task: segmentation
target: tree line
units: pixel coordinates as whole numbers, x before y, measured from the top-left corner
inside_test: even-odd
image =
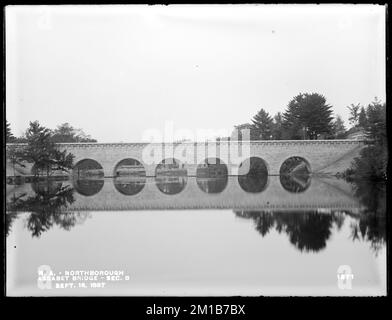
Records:
[[[377,111],[378,113],[386,105],[376,98],[373,102],[366,107],[359,105],[361,104],[353,105],[347,107],[350,115],[349,120],[351,127],[348,131],[340,115],[333,116],[332,106],[328,104],[326,99],[323,95],[316,93],[300,93],[289,102],[284,112],[279,112],[272,117],[265,109],[261,108],[251,120],[251,123],[236,127],[239,129],[245,128],[250,129],[250,140],[296,140],[307,139],[311,140],[318,139],[345,139],[351,133],[363,130],[366,135],[370,135],[374,138],[375,133],[379,134],[384,129],[379,127]]]
[[[68,123],[64,123],[59,125],[53,130],[48,128],[44,128],[50,135],[50,140],[55,143],[69,143],[76,142],[74,143],[90,142],[94,143],[98,140],[91,138],[91,136],[84,133],[83,130],[74,128]],[[25,133],[18,137],[14,136],[11,129],[10,124],[7,120],[6,123],[6,130],[5,135],[7,143],[28,143],[28,135],[34,125],[38,123],[38,121],[30,122],[29,127],[25,132]]]

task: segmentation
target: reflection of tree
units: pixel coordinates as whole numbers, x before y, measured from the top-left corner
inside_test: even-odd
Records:
[[[299,250],[309,252],[309,251],[318,252],[326,247],[326,242],[331,235],[331,230],[334,224],[342,224],[342,215],[331,214],[333,215],[320,214],[316,212],[282,212],[244,211],[242,212],[235,212],[236,215],[243,218],[250,218],[255,222],[256,230],[264,237],[273,227],[279,233],[283,232],[288,235],[291,243]]]
[[[14,221],[18,216],[18,211],[16,211],[16,209],[13,204],[19,201],[27,194],[24,193],[22,194],[17,196],[14,194],[11,199],[7,202],[6,206],[5,225],[6,236],[10,235],[11,228]]]
[[[290,241],[293,244],[301,251],[312,251],[316,252],[326,248],[326,242],[329,238],[331,234],[331,229],[333,221],[332,216],[324,214],[319,214],[315,212],[311,212],[309,213],[304,213],[300,214],[296,213],[278,213],[277,222],[283,226],[283,230],[289,235]]]
[[[73,189],[69,186],[60,186],[52,181],[39,182],[40,186],[34,186],[33,188],[36,192],[36,194],[27,198],[22,197],[14,198],[8,203],[7,214],[11,222],[17,212],[30,212],[30,213],[27,219],[27,227],[34,237],[38,237],[44,232],[48,230],[55,225],[59,226],[66,230],[70,230],[80,219],[79,213],[67,211],[66,209],[68,205],[74,202]],[[43,185],[47,183],[47,187]],[[9,224],[7,228],[11,228]]]
[[[351,225],[352,231],[352,240],[364,240],[370,242],[372,250],[377,254],[380,249],[383,248],[386,242],[386,187],[384,183],[378,183],[367,180],[356,180],[352,182],[355,194],[365,207],[365,208],[357,222]]]

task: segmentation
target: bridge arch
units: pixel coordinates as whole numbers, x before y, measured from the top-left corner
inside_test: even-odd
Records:
[[[242,161],[238,169],[238,182],[240,186],[245,192],[252,193],[258,193],[263,192],[267,188],[269,181],[269,173],[268,166],[267,162],[263,159],[257,156],[253,156]]]
[[[103,187],[104,183],[104,171],[102,165],[97,161],[93,159],[89,158],[84,158],[76,163],[73,168],[72,173],[73,177],[73,186],[76,191],[80,194],[84,196],[92,196],[100,192]]]
[[[305,191],[309,188],[311,181],[311,175],[312,171],[311,167],[309,163],[305,158],[298,156],[291,156],[285,160],[282,164],[280,168],[279,174],[280,178],[280,182],[283,188],[291,193],[301,193]]]
[[[279,169],[279,173],[280,175],[291,174],[309,174],[313,171],[312,170],[311,166],[308,160],[303,157],[303,156],[294,155],[285,159],[281,164]]]
[[[156,166],[155,171],[155,182],[157,187],[162,193],[170,195],[174,195],[182,192],[187,184],[188,177],[187,174],[187,169],[184,164],[175,158],[165,158]]]
[[[141,176],[146,175],[146,171],[143,165],[139,160],[132,158],[126,158],[121,160],[114,166],[113,176],[116,177],[126,175],[136,175]]]
[[[104,173],[102,165],[97,161],[93,159],[89,158],[84,158],[76,163],[73,168],[72,173],[73,171],[73,176],[81,177],[85,178],[94,176],[95,177],[103,177]]]
[[[146,181],[146,171],[143,165],[139,160],[132,158],[125,158],[118,162],[115,166],[113,170],[113,175],[114,179],[113,182],[115,187],[117,191],[124,195],[128,196],[132,196],[137,194],[142,191],[145,185]]]
[[[207,193],[220,193],[224,191],[228,183],[228,167],[220,158],[216,157],[212,157],[210,158],[205,158],[203,162],[199,163],[196,170],[196,181],[199,188],[203,191]]]

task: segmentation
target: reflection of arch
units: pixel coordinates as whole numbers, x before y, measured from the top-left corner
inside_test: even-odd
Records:
[[[63,184],[64,183],[57,181],[46,180],[42,181],[32,182],[31,186],[34,192],[38,195],[55,195],[61,188]]]
[[[116,177],[114,180],[114,185],[117,190],[121,193],[125,195],[135,195],[141,191],[144,187],[146,182],[146,177],[140,176],[129,176],[127,177]]]
[[[172,195],[180,193],[185,187],[187,182],[187,171],[184,165],[178,160],[174,158],[168,158],[161,161],[157,166],[155,172],[155,178],[156,184],[159,190],[164,193]]]
[[[198,165],[196,172],[196,180],[198,185],[200,189],[207,193],[219,193],[223,191],[226,187],[228,182],[228,170],[227,166],[221,159],[217,158],[207,158],[202,163]]]
[[[104,180],[102,179],[74,179],[73,181],[73,185],[76,191],[80,194],[84,196],[91,196],[97,194],[102,188],[104,184]]]
[[[114,175],[115,177],[127,175],[126,176],[132,175],[133,176],[145,176],[146,172],[143,165],[142,166],[141,162],[135,159],[131,158],[126,158],[117,163],[117,164],[114,169]]]
[[[76,163],[73,169],[73,175],[79,177],[77,178],[98,177],[103,177],[104,173],[103,168],[96,160],[86,158]]]
[[[258,157],[250,157],[245,160],[240,164],[238,172],[239,176],[238,175],[238,180],[239,184],[244,191],[254,193],[258,193],[264,191],[267,185],[268,181],[268,171],[266,163],[264,160]]]
[[[303,192],[309,188],[311,180],[311,169],[310,165],[307,160],[301,157],[295,156],[289,158],[284,161],[280,169],[280,182],[284,189],[290,192],[295,193],[299,193]]]
[[[281,175],[280,178],[280,182],[283,188],[288,191],[292,193],[300,193],[306,191],[309,187],[311,183],[311,175],[307,174],[309,175]]]

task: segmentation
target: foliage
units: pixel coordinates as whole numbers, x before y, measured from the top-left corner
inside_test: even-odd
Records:
[[[83,142],[97,142],[97,140],[93,139],[88,135],[87,135],[80,129],[76,129],[73,127],[68,123],[65,123],[60,125],[53,131],[52,136],[52,141],[56,143],[62,143]]]
[[[11,131],[10,124],[6,119],[6,128],[5,126],[6,132],[6,141],[7,143],[11,143],[15,141],[15,138]]]
[[[270,115],[264,109],[260,109],[258,113],[256,114],[252,120],[253,124],[251,132],[251,140],[269,140],[272,138],[273,122],[273,121]]]
[[[23,196],[19,197],[15,197],[7,204],[6,223],[7,236],[11,228],[11,224],[16,217],[18,212],[22,211],[30,213],[27,219],[27,229],[31,232],[33,237],[38,237],[44,232],[50,229],[53,225],[57,225],[66,230],[68,230],[75,225],[78,219],[77,213],[67,211],[66,209],[68,205],[74,202],[73,189],[68,186],[62,186],[62,183],[47,180],[42,183],[36,184],[32,187],[36,191],[36,195],[25,198]]]
[[[15,173],[15,169],[16,165],[23,167],[25,167],[25,163],[24,165],[23,160],[21,149],[15,146],[11,147],[9,147],[7,151],[7,158],[10,162],[12,165],[14,173],[14,177],[16,175]]]
[[[351,177],[351,179],[357,180],[364,179],[377,181],[380,180],[386,180],[387,178],[386,172],[387,162],[387,153],[383,148],[378,146],[370,145],[361,150],[359,157],[354,158],[350,168],[346,172],[346,176]]]
[[[359,126],[364,128],[367,127],[367,116],[365,108],[362,105],[361,110],[358,116],[358,124]]]
[[[371,243],[371,248],[377,253],[386,243],[386,214],[387,210],[386,205],[386,184],[369,180],[353,180],[352,183],[355,195],[366,208],[363,212],[358,222],[352,226],[352,240],[365,240]]]
[[[20,150],[17,154],[18,159],[30,163],[34,163],[37,172],[45,170],[48,176],[53,170],[67,171],[72,168],[74,155],[58,150],[51,138],[51,130],[40,125],[38,121],[34,122],[30,122],[30,125],[26,132],[27,146]]]
[[[283,137],[283,125],[282,127],[283,119],[282,114],[283,113],[279,112],[274,116],[273,120],[272,131],[272,136],[273,140],[281,140]]]
[[[299,94],[290,101],[286,110],[283,114],[283,126],[285,130],[285,139],[317,139],[321,135],[330,135],[332,132],[332,119],[333,121],[331,106],[326,103],[325,97],[317,93],[307,94]]]
[[[353,104],[352,104],[346,108],[350,109],[349,110],[350,115],[349,118],[349,122],[352,126],[356,126],[358,124],[359,116],[359,111],[361,107],[360,104],[355,105]]]
[[[72,142],[79,143],[87,142],[94,143],[98,140],[91,138],[91,136],[84,133],[83,130],[74,128],[68,123],[63,123],[53,130],[48,129],[48,133],[50,132],[51,141],[55,143],[74,143]],[[13,136],[10,127],[10,125],[7,120],[6,125],[6,143],[27,143],[28,139],[26,133],[20,137]]]
[[[292,243],[298,250],[308,252],[317,252],[325,248],[327,240],[330,238],[333,224],[338,222],[341,223],[335,214],[329,215],[318,214],[317,212],[284,212],[276,211],[272,212],[256,211],[244,211],[242,212],[235,212],[237,216],[244,218],[249,218],[253,220],[256,226],[256,230],[264,237],[271,229],[275,229],[279,233],[285,232],[288,235],[290,243]]]
[[[379,100],[375,99],[366,109],[367,124],[365,128],[366,136],[370,141],[368,146],[361,150],[360,156],[355,158],[350,167],[345,173],[345,176],[350,178],[352,180],[359,180],[364,179],[377,181],[387,179],[387,170],[388,158],[386,124],[386,104],[381,103]]]
[[[335,121],[333,123],[333,132],[334,138],[339,139],[344,139],[346,136],[346,129],[343,121],[340,115],[338,115],[335,117]]]
[[[366,134],[368,139],[373,140],[376,145],[385,146],[387,145],[386,126],[386,104],[381,102],[376,98],[372,103],[368,105],[366,112],[367,118],[367,122],[365,128]]]

